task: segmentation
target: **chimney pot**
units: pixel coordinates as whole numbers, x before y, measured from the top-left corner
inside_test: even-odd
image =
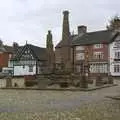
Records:
[[[86,33],[87,31],[87,27],[83,25],[79,26],[78,27],[78,35],[80,36]]]

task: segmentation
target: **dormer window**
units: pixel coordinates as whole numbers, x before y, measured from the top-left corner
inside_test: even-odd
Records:
[[[103,44],[94,44],[94,48],[96,49],[99,48],[103,48]]]

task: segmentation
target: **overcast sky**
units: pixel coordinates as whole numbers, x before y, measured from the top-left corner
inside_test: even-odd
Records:
[[[63,10],[68,10],[70,11],[70,15],[69,19],[70,23],[70,30],[72,33],[73,29],[76,34],[77,30],[77,26],[83,24],[87,26],[88,27],[88,31],[100,30],[105,29],[106,25],[111,17],[117,14],[120,15],[120,0],[0,0],[0,38],[3,40],[4,44],[12,45],[13,41],[17,42],[21,45],[24,45],[26,42],[26,40],[31,44],[37,45],[43,47],[45,47],[46,40],[46,36],[48,29],[52,30],[54,44],[58,43],[61,38],[63,14],[62,15]]]

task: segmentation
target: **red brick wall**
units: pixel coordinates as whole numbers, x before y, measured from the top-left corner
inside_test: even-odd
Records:
[[[94,48],[94,45],[86,46],[86,50],[87,48],[89,52],[88,51],[89,55],[89,59],[92,61],[93,60],[93,56],[94,52],[103,52],[104,54],[102,61],[105,61],[103,60],[107,61],[108,59],[108,44],[103,44],[103,48]]]
[[[0,68],[4,67],[8,67],[9,54],[10,53],[0,53]]]
[[[83,47],[85,47],[85,51],[88,51],[89,61],[106,61],[108,60],[108,44],[103,44],[103,48],[94,48],[94,45],[88,45]],[[104,52],[103,59],[99,60],[95,59],[97,60],[94,59],[94,52],[103,52],[103,54]],[[74,64],[76,61],[76,51],[74,46]]]

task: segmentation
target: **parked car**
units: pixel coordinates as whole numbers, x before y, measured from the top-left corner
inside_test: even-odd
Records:
[[[0,79],[10,76],[12,76],[13,70],[10,68],[3,68],[1,73],[0,71]]]

